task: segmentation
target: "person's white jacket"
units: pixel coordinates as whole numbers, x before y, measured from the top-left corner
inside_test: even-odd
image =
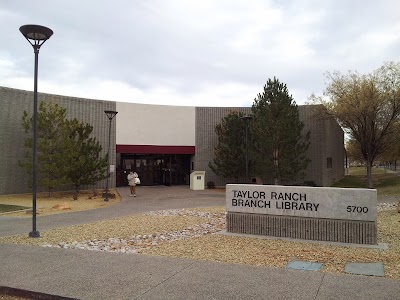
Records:
[[[138,174],[135,172],[128,174],[127,178],[128,180],[128,184],[131,186],[136,186],[135,179],[136,178],[138,178]]]

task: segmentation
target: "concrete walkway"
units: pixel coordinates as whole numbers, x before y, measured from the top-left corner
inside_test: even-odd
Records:
[[[301,271],[203,261],[187,259],[130,254],[46,248],[21,245],[8,245],[0,244],[0,286],[4,286],[72,298],[83,299],[271,299],[399,299],[400,291],[400,281],[366,276],[341,275],[312,271]],[[192,191],[187,187],[141,187],[136,198],[128,197],[128,189],[124,188],[119,190],[124,199],[121,203],[104,208],[85,212],[63,214],[44,217],[38,217],[38,230],[78,224],[159,209],[225,205],[224,193],[216,191]],[[0,219],[0,235],[4,236],[19,233],[29,233],[32,223],[5,217]]]
[[[37,230],[43,230],[74,225],[87,223],[140,213],[156,210],[197,207],[220,206],[225,206],[225,193],[220,190],[208,190],[194,191],[190,190],[188,186],[174,186],[170,187],[160,186],[155,186],[151,187],[137,187],[137,197],[129,197],[129,187],[117,188],[122,198],[120,203],[99,209],[46,216],[37,216]],[[29,233],[32,229],[32,218],[8,217],[6,214],[0,217],[0,236],[5,236]]]

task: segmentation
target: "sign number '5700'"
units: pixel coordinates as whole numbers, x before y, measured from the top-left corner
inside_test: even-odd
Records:
[[[367,213],[368,211],[368,207],[354,206],[347,206],[347,212],[352,212],[363,213]]]

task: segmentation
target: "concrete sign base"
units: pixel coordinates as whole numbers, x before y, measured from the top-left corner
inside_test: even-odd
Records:
[[[227,212],[227,232],[284,237],[299,239],[339,242],[345,243],[368,244],[374,245],[377,244],[376,226],[376,222],[340,220],[324,219],[280,216],[261,214],[254,214]]]
[[[377,245],[376,221],[377,213],[377,191],[368,189],[321,188],[313,187],[287,186],[253,185],[227,184],[226,189],[227,221],[227,232],[240,233],[321,241]]]

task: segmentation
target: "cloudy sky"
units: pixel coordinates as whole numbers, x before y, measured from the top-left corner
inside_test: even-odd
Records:
[[[268,78],[276,77],[287,85],[297,104],[303,104],[312,93],[321,94],[326,86],[324,72],[355,70],[361,73],[368,73],[381,66],[385,61],[400,61],[400,2],[396,0],[314,0],[263,0],[202,0],[198,1],[160,0],[86,0],[50,1],[0,0],[0,86],[33,90],[34,55],[32,48],[19,31],[20,25],[37,24],[46,26],[54,30],[54,35],[41,48],[39,58],[39,92],[107,100],[153,104],[196,106],[250,106]]]

